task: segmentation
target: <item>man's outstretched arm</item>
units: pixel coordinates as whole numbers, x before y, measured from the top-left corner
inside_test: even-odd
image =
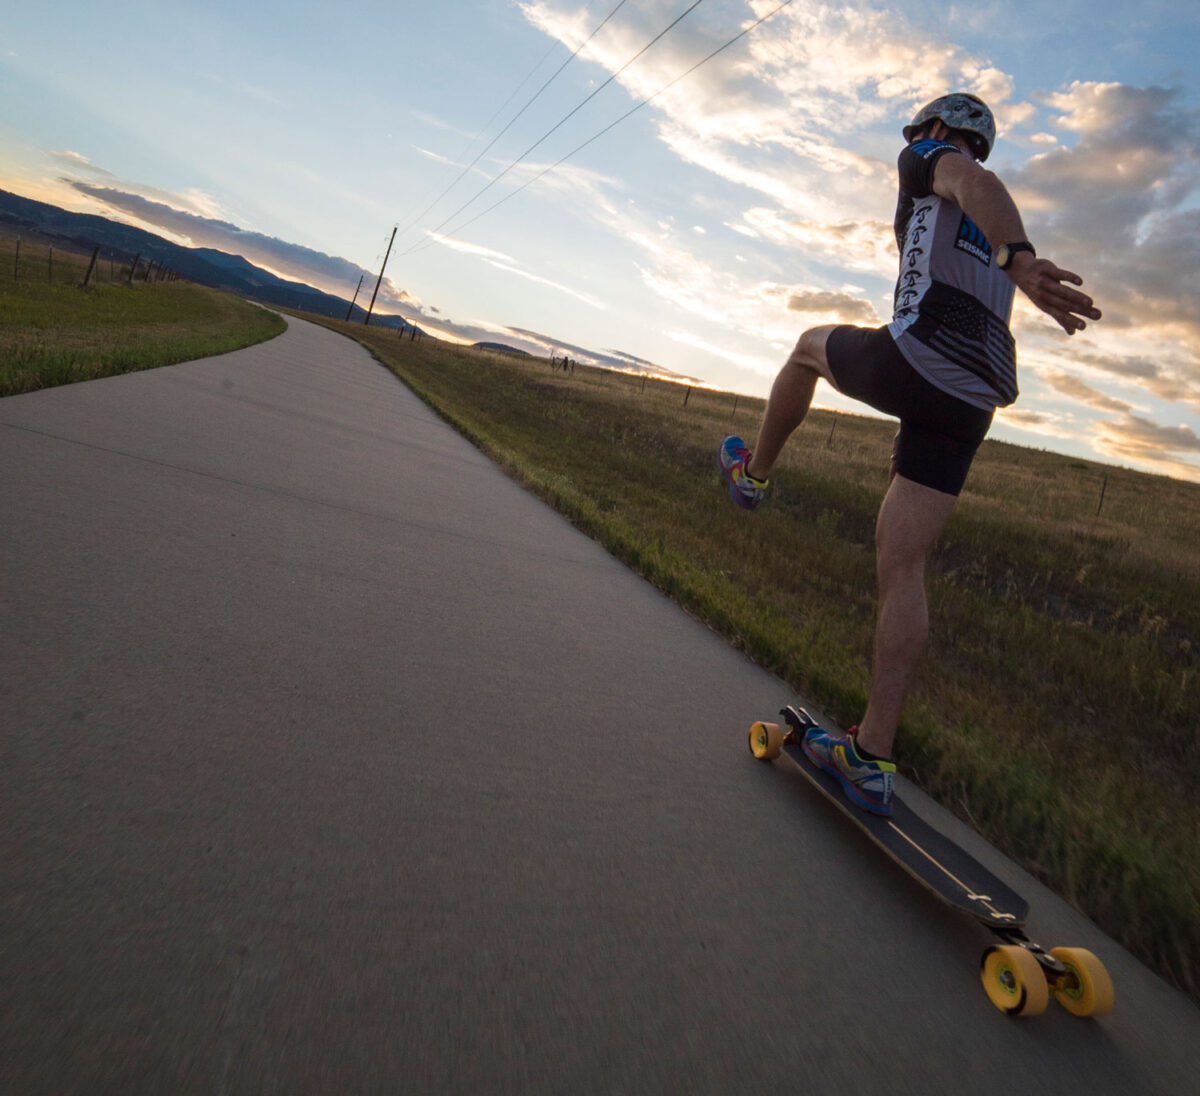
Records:
[[[965,155],[942,155],[935,165],[933,188],[937,195],[954,201],[984,234],[995,251],[1000,245],[1028,239],[1018,210],[1011,196],[999,178]],[[1082,285],[1082,277],[1058,267],[1048,259],[1035,257],[1028,252],[1017,252],[1006,273],[1038,308],[1052,317],[1069,335],[1086,327],[1085,319],[1100,320],[1101,314],[1090,297],[1070,287]]]

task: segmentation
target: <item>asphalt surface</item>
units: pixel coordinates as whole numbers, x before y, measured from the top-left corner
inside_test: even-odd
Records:
[[[296,320],[278,340],[224,357],[0,400],[0,1090],[6,1093],[759,1093],[1196,1093],[1200,1012],[1059,900],[906,785],[905,795],[1032,901],[1031,933],[1043,943],[1088,946],[1105,959],[1117,986],[1117,1011],[1102,1020],[1078,1020],[1056,1006],[1032,1021],[1006,1018],[986,1000],[976,972],[989,933],[939,904],[867,843],[794,771],[750,759],[746,728],[797,698],[508,479],[350,341]]]

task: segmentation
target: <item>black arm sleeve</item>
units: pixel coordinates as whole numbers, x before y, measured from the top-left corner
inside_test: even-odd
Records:
[[[899,176],[900,190],[911,198],[923,198],[933,193],[933,180],[935,164],[942,156],[949,153],[961,154],[960,150],[951,143],[930,140],[922,140],[909,145],[901,151],[897,162]]]

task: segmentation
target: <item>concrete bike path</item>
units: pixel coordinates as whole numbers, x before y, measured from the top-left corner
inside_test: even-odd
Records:
[[[932,900],[847,827],[796,774],[749,759],[745,728],[795,697],[497,470],[348,339],[294,320],[283,337],[232,355],[0,401],[0,1092],[174,1092],[715,1093],[797,1091],[1178,1093],[1194,1089],[1200,1013],[1063,904],[914,792],[918,803],[1032,900],[1031,930],[1043,943],[1087,945],[1106,959],[1118,987],[1118,1011],[1102,1021],[1079,1021],[1055,1006],[1036,1021],[1008,1020],[987,1003],[976,974],[988,934]]]

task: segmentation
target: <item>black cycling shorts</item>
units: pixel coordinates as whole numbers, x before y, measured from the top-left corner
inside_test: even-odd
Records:
[[[975,454],[990,427],[994,412],[979,409],[942,391],[917,373],[902,355],[887,327],[870,329],[841,324],[830,333],[825,353],[839,391],[901,421],[893,453],[898,475],[947,494],[960,494]]]

